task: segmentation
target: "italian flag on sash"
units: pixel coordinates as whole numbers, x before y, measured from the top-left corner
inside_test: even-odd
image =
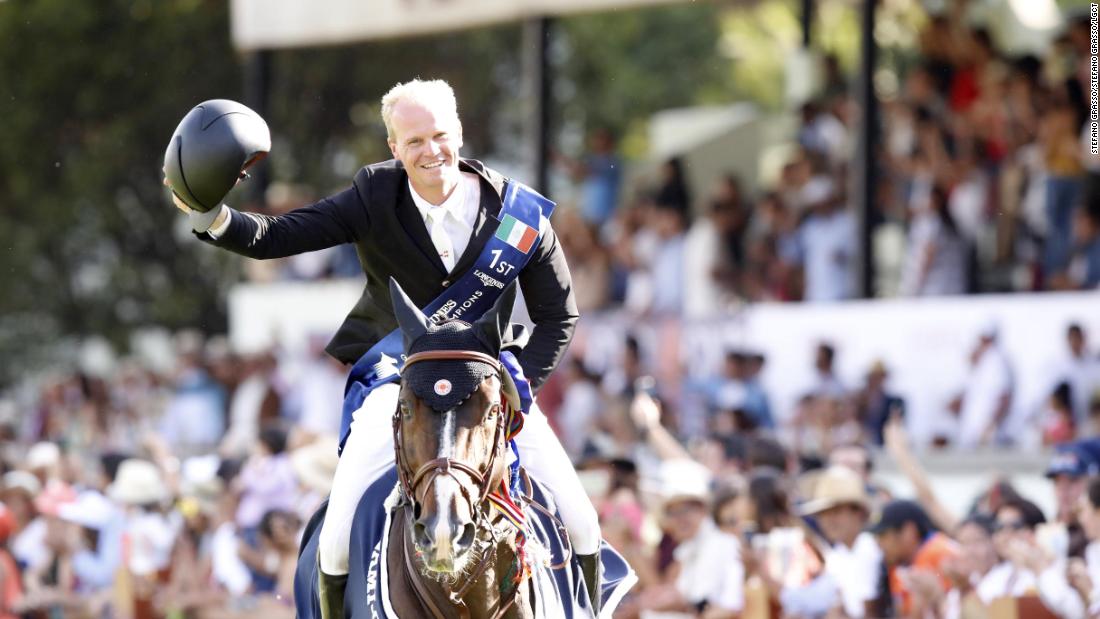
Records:
[[[496,231],[495,236],[525,254],[529,252],[537,238],[538,234],[537,230],[521,222],[510,215],[505,215]]]

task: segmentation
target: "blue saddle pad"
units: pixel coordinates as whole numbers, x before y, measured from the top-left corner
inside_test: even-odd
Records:
[[[345,616],[379,619],[399,619],[389,607],[385,553],[390,518],[383,504],[397,484],[396,469],[392,468],[368,488],[358,506],[352,530],[348,581],[345,593]],[[552,618],[583,618],[592,616],[582,575],[577,560],[560,569],[541,568],[532,575],[532,582],[537,592],[536,617]],[[294,587],[297,616],[302,619],[321,619],[317,593],[317,547],[319,534],[328,502],[320,506],[308,523],[303,535]],[[602,616],[609,616],[638,578],[622,556],[604,541],[601,546],[602,580]],[[560,562],[564,547],[563,541],[552,520],[541,512],[528,509],[527,514],[530,529],[529,536],[548,549],[555,563]],[[549,494],[536,480],[532,480],[534,499],[556,514],[556,508]]]

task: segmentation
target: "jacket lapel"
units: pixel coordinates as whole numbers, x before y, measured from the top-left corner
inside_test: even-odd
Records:
[[[432,241],[419,211],[413,202],[407,180],[402,185],[396,210],[397,218],[412,242],[423,255],[436,269],[442,275],[446,276],[447,272]]]

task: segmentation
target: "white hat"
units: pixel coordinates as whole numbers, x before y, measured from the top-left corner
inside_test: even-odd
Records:
[[[41,490],[41,485],[37,477],[26,471],[18,470],[14,470],[4,474],[3,479],[3,485],[4,489],[22,489],[32,496],[36,496]]]
[[[301,485],[322,495],[326,495],[331,491],[335,472],[339,459],[336,439],[320,440],[295,450],[290,456],[292,467]]]
[[[114,505],[100,493],[95,491],[86,491],[79,494],[76,501],[63,504],[58,508],[58,518],[91,529],[100,530],[109,524],[118,514]]]
[[[205,455],[192,457],[185,460],[181,465],[180,496],[196,500],[203,508],[213,509],[224,490],[225,484],[217,474],[221,461],[217,455]]]
[[[43,441],[35,444],[30,449],[27,454],[26,463],[27,468],[32,469],[51,467],[59,464],[61,456],[60,449],[57,444]]]
[[[659,473],[660,481],[659,494],[662,505],[683,500],[694,500],[708,503],[711,496],[710,486],[711,478],[710,470],[703,465],[693,460],[685,458],[680,458],[665,461],[661,463]]]
[[[143,505],[161,502],[167,498],[167,492],[159,471],[155,465],[149,461],[138,459],[127,459],[121,463],[114,482],[107,488],[107,493],[110,498],[121,503],[132,505]]]

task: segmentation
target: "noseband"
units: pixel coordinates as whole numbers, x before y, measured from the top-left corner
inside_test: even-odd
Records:
[[[450,458],[437,458],[424,463],[415,473],[411,473],[404,455],[401,428],[401,408],[395,409],[393,416],[393,429],[396,467],[402,492],[415,508],[420,504],[418,489],[422,485],[430,487],[438,476],[446,475],[455,480],[464,498],[470,506],[475,526],[480,529],[484,510],[480,508],[492,490],[491,480],[495,464],[505,432],[506,417],[498,404],[494,404],[491,410],[496,417],[496,426],[493,441],[493,448],[484,472],[479,471],[476,467]],[[409,356],[404,365],[405,369],[416,363],[424,361],[451,360],[474,361],[488,364],[496,370],[496,375],[502,380],[503,367],[499,360],[481,352],[457,350],[422,351]],[[476,502],[467,487],[457,476],[457,472],[463,473],[473,481],[478,493]]]

